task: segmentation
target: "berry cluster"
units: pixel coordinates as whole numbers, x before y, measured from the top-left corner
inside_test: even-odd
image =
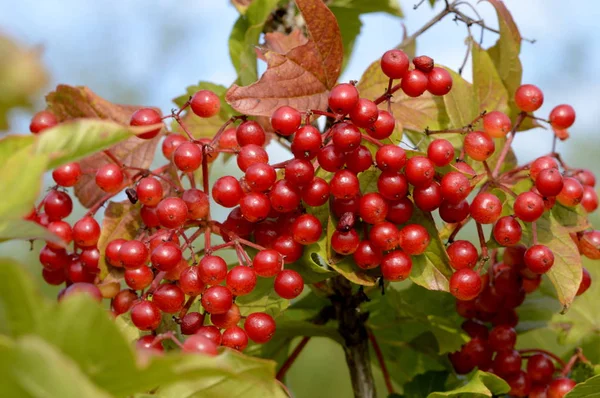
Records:
[[[165,117],[149,107],[134,112],[130,125],[156,128],[137,137],[150,140],[162,132],[164,118],[174,118],[184,134],[169,133],[164,139],[161,151],[170,164],[153,171],[123,165],[110,151],[104,151],[112,161],[94,170],[84,170],[77,162],[61,166],[52,173],[56,184],[29,217],[74,246],[70,251],[49,241],[40,254],[44,280],[53,285],[67,284],[61,295],[81,290],[112,299],[112,310],[116,316],[129,312],[134,326],[152,333],[140,338],[139,347],[162,351],[162,339],[173,339],[186,351],[216,354],[218,345],[244,351],[249,339],[257,343],[269,342],[276,330],[275,320],[263,311],[243,316],[235,298],[253,293],[259,278],[273,278],[273,289],[283,299],[295,299],[305,288],[301,274],[285,266],[300,261],[306,246],[325,239],[324,223],[333,220],[336,227],[326,244],[337,257],[350,256],[357,267],[384,281],[402,281],[411,275],[412,257],[424,254],[433,238],[426,227],[412,221],[415,207],[425,213],[435,212],[453,229],[446,250],[453,273],[448,288],[457,299],[457,311],[468,319],[464,328],[473,339],[450,358],[460,374],[477,367],[505,376],[517,397],[548,385],[555,371],[541,375],[543,366],[549,367],[546,356],[530,357],[531,370],[522,373],[519,353],[514,351],[516,316],[514,310],[540,284],[541,276],[553,266],[554,255],[548,247],[537,242],[535,222],[556,204],[569,207],[581,204],[588,213],[598,207],[594,175],[586,170],[569,168],[555,151],[526,165],[506,171],[501,168],[519,125],[543,104],[543,93],[533,85],[520,86],[514,100],[521,112],[514,121],[501,111],[484,112],[467,126],[449,130],[424,131],[425,139],[449,133],[461,141],[432,138],[425,153],[405,150],[390,139],[398,125],[391,111],[378,108],[383,103],[390,105],[394,93],[400,90],[412,98],[423,94],[446,95],[452,88],[452,76],[424,55],[410,60],[402,50],[391,50],[382,55],[380,67],[390,81],[386,93],[374,100],[363,98],[353,83],[340,83],[329,92],[327,111],[281,106],[273,112],[268,126],[242,115],[229,119],[211,139],[193,139],[179,114],[188,109],[197,117],[210,118],[220,112],[220,98],[208,90],[197,91],[181,109]],[[97,249],[102,229],[93,214],[109,199],[123,190],[139,210],[143,227],[134,239],[115,239],[106,243],[104,253]],[[82,174],[94,174],[97,187],[107,195],[72,226],[62,220],[72,212],[72,201],[65,189],[76,185]],[[224,176],[209,184],[208,167],[220,154],[233,154],[244,177]],[[548,121],[558,138],[566,138],[566,131],[575,121],[575,112],[568,104],[553,108]],[[126,288],[119,290],[98,289],[100,256],[111,267],[122,270]],[[265,146],[273,135],[288,138],[293,159],[271,165]],[[600,231],[588,231],[572,234],[583,255],[600,259]],[[485,264],[499,253],[495,248],[490,255],[481,227],[491,224],[493,238],[504,251],[504,261],[485,268]],[[172,314],[186,339],[182,344],[170,333],[156,333],[165,314]],[[32,119],[31,132],[37,134],[59,122],[53,114],[43,110]],[[480,237],[481,252],[468,240],[454,240],[463,226],[474,219]],[[362,172],[376,172],[376,193],[360,189]],[[211,201],[231,210],[223,223],[211,218]],[[531,223],[534,244],[528,248],[520,245],[524,223]],[[239,263],[231,267],[217,252],[226,249],[234,249]],[[530,179],[531,189],[517,195],[511,189],[517,182]],[[506,207],[495,193],[499,189],[510,197],[510,215],[502,215]],[[199,261],[192,245],[203,234],[205,244]],[[329,118],[325,132],[321,132],[313,121],[321,115]],[[586,270],[578,294],[582,294],[592,283]],[[497,155],[495,138],[506,138],[506,144]],[[196,188],[194,173],[202,173],[202,189]],[[328,206],[325,220],[313,209]],[[223,243],[211,246],[211,235],[221,236]],[[198,299],[203,312],[188,311]],[[173,165],[179,172],[174,176],[165,171]],[[479,321],[495,325],[488,337],[488,328]],[[496,153],[494,169],[487,163]]]

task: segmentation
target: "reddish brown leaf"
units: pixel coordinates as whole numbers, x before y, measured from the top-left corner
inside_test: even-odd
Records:
[[[265,34],[265,47],[270,50],[281,54],[285,54],[294,48],[306,44],[308,40],[301,30],[295,28],[291,33],[287,35],[280,32],[272,32]]]
[[[290,49],[284,55],[272,50],[262,51],[269,67],[257,83],[243,87],[233,85],[226,94],[226,100],[236,111],[250,115],[269,116],[278,106],[289,105],[301,110],[312,109],[326,110],[328,90],[335,85],[341,71],[343,56],[343,47],[339,27],[334,15],[321,0],[297,0],[297,4],[305,19],[309,36],[308,42]],[[281,42],[278,49],[288,49]],[[292,44],[286,42],[286,46]]]
[[[56,114],[60,121],[78,118],[95,118],[111,120],[128,125],[132,113],[141,107],[134,106],[114,104],[93,93],[88,87],[73,87],[65,85],[59,85],[55,91],[47,95],[46,99],[49,109]],[[144,140],[136,137],[132,137],[110,148],[111,153],[123,163],[129,166],[141,168],[148,168],[152,162],[160,136],[150,140]],[[104,192],[96,186],[93,174],[84,174],[75,187],[75,193],[82,205],[89,208],[104,196]],[[110,162],[109,158],[103,153],[97,153],[80,161],[81,167],[87,170],[95,170],[105,164]]]

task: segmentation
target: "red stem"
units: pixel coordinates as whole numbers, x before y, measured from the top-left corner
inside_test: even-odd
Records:
[[[525,118],[528,113],[521,112],[518,117],[516,121],[504,146],[501,152],[494,169],[493,173],[493,177],[496,178],[507,155],[510,149],[515,136],[517,130]]]
[[[521,354],[530,353],[541,353],[546,355],[552,358],[558,363],[560,364],[561,368],[565,368],[566,364],[562,359],[555,354],[549,351],[542,349],[522,349],[517,351]]]
[[[368,336],[370,341],[372,345],[377,358],[379,364],[383,374],[384,379],[389,395],[394,394],[394,389],[391,380],[390,375],[385,362],[383,354],[374,334],[371,330],[368,330]]]
[[[303,337],[299,344],[298,344],[279,370],[276,375],[276,379],[282,381],[285,376],[290,367],[291,367],[310,339],[310,337]]]
[[[478,271],[480,272],[485,264],[489,259],[488,248],[486,244],[485,238],[482,226],[481,224],[477,222],[476,225],[479,240],[481,248],[481,252],[480,263],[478,267]]]

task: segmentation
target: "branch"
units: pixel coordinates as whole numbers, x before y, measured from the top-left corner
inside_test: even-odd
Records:
[[[394,389],[391,380],[389,372],[385,363],[384,357],[380,347],[372,330],[368,330],[368,335],[374,350],[383,374],[387,390],[389,395],[394,394]]]

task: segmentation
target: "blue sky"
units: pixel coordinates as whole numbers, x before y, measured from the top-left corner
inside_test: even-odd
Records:
[[[158,106],[167,112],[172,106],[171,99],[182,93],[185,86],[201,80],[208,80],[227,85],[235,79],[235,72],[229,60],[227,41],[230,30],[237,17],[237,11],[225,0],[156,0],[151,2],[138,0],[101,0],[22,0],[15,2],[0,0],[0,29],[24,43],[44,47],[43,58],[51,74],[51,87],[59,83],[85,85],[109,99],[122,102],[129,101]],[[546,116],[553,105],[570,102],[577,110],[577,122],[571,132],[576,143],[584,143],[599,125],[600,93],[600,75],[594,65],[600,65],[600,37],[596,25],[600,11],[600,3],[590,0],[574,3],[558,0],[506,0],[507,4],[525,37],[537,39],[535,44],[523,43],[524,82],[537,84],[544,90],[546,99],[539,116]],[[426,4],[413,11],[413,0],[401,2],[407,18],[401,20],[382,14],[363,15],[363,27],[353,57],[341,80],[358,79],[366,66],[400,41],[402,34],[401,22],[405,23],[409,32],[413,32],[442,7],[439,3],[434,11]],[[452,21],[450,17],[423,35],[418,43],[418,53],[432,56],[437,62],[455,68],[459,66],[464,55],[465,26]],[[537,144],[547,136],[543,131],[529,133],[516,141],[517,151],[528,159],[547,150],[546,145]],[[496,25],[494,9],[483,1],[477,7],[487,24]],[[28,115],[18,111],[13,117],[14,130],[26,130]],[[486,32],[485,44],[495,42],[495,33]],[[469,77],[470,68],[464,74]]]

